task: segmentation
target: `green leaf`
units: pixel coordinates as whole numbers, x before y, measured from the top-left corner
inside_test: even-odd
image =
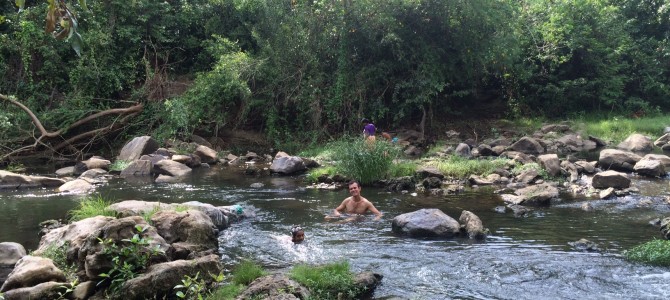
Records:
[[[80,6],[85,10],[88,10],[86,2],[86,0],[80,0],[78,1]]]
[[[15,0],[15,3],[18,8],[20,13],[23,9],[25,5],[25,0]]]
[[[176,293],[176,296],[180,298],[185,298],[185,294],[182,292],[180,291]]]

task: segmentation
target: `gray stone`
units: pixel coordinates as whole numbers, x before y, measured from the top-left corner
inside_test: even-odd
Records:
[[[541,165],[547,172],[550,176],[554,176],[555,177],[561,174],[561,170],[560,161],[557,155],[555,154],[547,154],[545,155],[539,155],[538,159]]]
[[[72,181],[70,181],[65,183],[56,189],[59,193],[60,192],[83,193],[85,193],[93,189],[94,189],[94,185],[92,184],[88,181],[84,179],[76,179]]]
[[[608,171],[600,172],[594,175],[592,179],[592,186],[595,188],[602,189],[611,188],[620,189],[629,188],[631,181],[627,175],[627,174],[611,170]]]
[[[606,170],[612,169],[613,170],[631,172],[634,170],[634,166],[642,157],[632,152],[614,149],[606,149],[601,151],[599,155],[598,166],[603,169]]]
[[[287,157],[281,157],[274,159],[270,168],[272,172],[286,175],[293,174],[304,171],[307,169],[303,161],[300,157],[294,156]]]
[[[203,163],[212,164],[212,163],[216,163],[218,160],[216,151],[210,147],[203,145],[199,145],[196,149],[194,153],[196,155],[200,158]]]
[[[522,138],[510,146],[510,149],[526,154],[536,155],[539,154],[544,153],[545,149],[542,146],[536,139],[529,137],[522,137]]]
[[[51,259],[35,256],[27,256],[23,256],[16,264],[14,269],[10,274],[0,289],[0,293],[19,288],[30,287],[43,283],[51,281],[60,282],[65,282],[66,280],[64,273],[54,265]]]
[[[136,160],[129,164],[125,169],[121,171],[120,176],[126,178],[124,177],[145,176],[151,176],[153,168],[153,163],[149,160]]]
[[[463,210],[459,218],[459,222],[463,225],[461,225],[470,239],[484,239],[486,236],[486,232],[480,219],[480,218],[473,213],[467,210]]]
[[[154,171],[158,174],[176,177],[190,175],[192,171],[188,166],[172,160],[162,160],[154,164]]]
[[[644,156],[646,157],[636,163],[634,167],[634,172],[635,172],[641,175],[652,177],[662,177],[666,175],[666,170],[664,165],[661,161],[650,158],[645,158],[648,156]]]
[[[40,176],[28,176],[14,173],[6,171],[0,170],[0,189],[14,189],[25,188],[48,187],[54,187],[59,186],[65,183],[65,180],[57,178],[53,178]]]
[[[396,233],[406,234],[412,237],[440,237],[451,238],[460,232],[460,224],[455,220],[438,209],[422,209],[417,211],[399,215],[394,218],[392,224],[392,231]]]
[[[544,184],[532,185],[515,191],[515,194],[522,198],[520,202],[513,204],[527,205],[540,206],[549,205],[551,199],[557,198],[559,193],[557,188],[549,184],[545,183]]]
[[[641,134],[634,133],[628,137],[616,147],[619,149],[635,152],[642,153],[646,153],[651,152],[653,148],[653,144],[650,138]]]
[[[139,159],[143,155],[152,153],[159,148],[158,142],[149,136],[142,136],[140,137],[135,137],[123,147],[118,157],[117,158],[118,160],[131,161]]]

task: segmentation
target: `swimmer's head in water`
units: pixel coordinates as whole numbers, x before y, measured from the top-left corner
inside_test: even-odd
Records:
[[[291,229],[292,237],[292,241],[295,243],[299,243],[303,241],[305,237],[304,230],[299,226],[295,226]]]

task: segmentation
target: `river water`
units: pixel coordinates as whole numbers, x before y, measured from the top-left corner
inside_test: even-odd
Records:
[[[245,176],[236,170],[214,167],[197,170],[188,181],[172,184],[155,184],[114,179],[96,191],[104,197],[115,201],[136,200],[171,202],[197,201],[219,205],[237,204],[256,212],[256,217],[236,224],[221,232],[219,239],[223,263],[233,265],[243,259],[252,259],[271,269],[287,268],[298,263],[315,264],[347,260],[354,271],[372,270],[383,275],[382,285],[375,292],[375,298],[435,299],[670,299],[670,269],[630,263],[621,257],[625,249],[660,236],[657,228],[649,224],[649,220],[670,214],[669,205],[665,202],[668,182],[636,179],[633,184],[641,190],[641,195],[623,197],[611,200],[592,200],[575,198],[565,195],[550,207],[535,209],[523,217],[515,217],[512,212],[498,213],[493,208],[504,204],[490,189],[467,190],[461,194],[443,197],[390,193],[377,189],[363,187],[362,195],[372,201],[385,216],[379,222],[368,217],[353,223],[339,224],[324,221],[324,217],[348,195],[347,190],[331,191],[306,189],[300,178],[284,177],[255,178]],[[0,191],[0,241],[20,242],[28,249],[35,249],[38,242],[39,221],[67,217],[67,211],[75,207],[82,196],[60,194],[45,190]],[[464,208],[477,214],[491,233],[484,242],[465,239],[413,239],[391,233],[391,222],[394,216],[422,208],[438,208],[457,219]],[[585,238],[597,243],[601,252],[584,252],[575,250],[568,243]],[[306,243],[294,246],[289,239],[289,231],[293,224],[302,226],[306,233]],[[581,207],[587,200],[594,210],[585,212]],[[250,188],[251,183],[264,183],[263,188]]]

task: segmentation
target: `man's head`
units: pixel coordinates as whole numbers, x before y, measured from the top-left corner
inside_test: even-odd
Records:
[[[295,243],[301,243],[305,238],[304,230],[299,226],[295,226],[291,229],[292,237],[292,241]]]
[[[348,187],[350,195],[355,197],[360,196],[360,192],[361,188],[360,183],[357,181],[353,180],[349,182]]]
[[[366,124],[371,123],[367,118],[363,118],[361,121],[361,123],[365,125]]]

